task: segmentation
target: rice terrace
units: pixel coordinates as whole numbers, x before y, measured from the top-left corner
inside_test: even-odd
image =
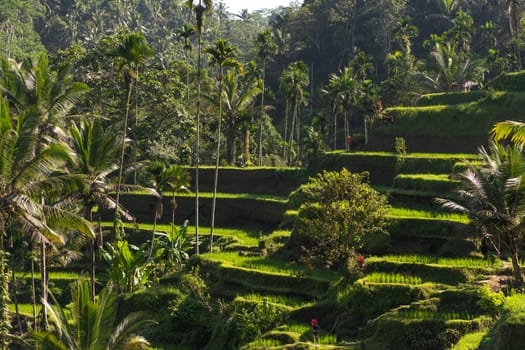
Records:
[[[125,349],[174,350],[338,349],[397,350],[521,350],[525,341],[525,152],[524,2],[518,1],[418,0],[305,0],[274,8],[231,13],[226,0],[3,0],[0,5],[0,299],[0,349],[71,350]]]

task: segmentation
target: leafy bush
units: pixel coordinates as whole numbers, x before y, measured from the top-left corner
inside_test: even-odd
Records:
[[[288,247],[298,252],[299,260],[312,267],[336,268],[346,270],[349,262],[353,261],[358,251],[363,247],[364,237],[372,233],[385,232],[386,217],[389,207],[385,196],[381,195],[364,182],[366,174],[354,174],[344,169],[340,172],[324,172],[309,180],[307,184],[301,186],[295,195],[300,198],[302,203],[292,233]]]

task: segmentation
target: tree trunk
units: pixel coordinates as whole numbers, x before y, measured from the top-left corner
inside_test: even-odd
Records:
[[[262,159],[263,161],[263,118],[264,114],[263,112],[264,108],[265,86],[266,60],[267,59],[263,58],[263,65],[262,72],[263,78],[262,82],[261,103],[260,115],[259,124],[259,131],[258,154],[258,165],[260,168],[263,164]]]
[[[213,252],[214,228],[215,224],[216,203],[217,195],[218,180],[220,160],[221,140],[222,114],[222,99],[223,85],[222,81],[223,75],[222,67],[220,67],[219,72],[219,111],[217,133],[216,164],[215,163],[214,181],[212,203],[211,221],[210,230],[210,252]]]
[[[120,199],[121,187],[123,179],[123,171],[125,155],[127,132],[129,115],[131,99],[131,95],[133,87],[133,78],[129,77],[130,81],[128,85],[128,91],[126,104],[125,109],[124,123],[120,159],[118,180],[118,184],[116,193],[115,210],[115,214],[113,226],[113,232],[117,241],[123,238],[120,235],[120,230],[117,230],[117,225],[119,217],[119,211]]]
[[[250,159],[250,131],[248,127],[246,127],[245,130],[243,140],[243,150],[245,165],[249,165],[251,164]]]
[[[151,259],[154,247],[155,236],[157,223],[157,220],[161,218],[162,217],[163,207],[163,198],[161,194],[159,199],[158,197],[156,204],[154,216],[153,231],[152,229],[151,243],[149,252],[148,257],[148,263]],[[160,189],[158,192],[161,193]]]
[[[42,239],[41,246],[41,286],[42,290],[41,292],[42,308],[41,313],[42,317],[41,324],[42,330],[47,330],[47,311],[45,305],[47,301],[48,297],[47,288],[48,284],[47,283],[47,273],[46,250],[46,242]]]
[[[519,251],[516,243],[511,243],[512,245],[510,255],[511,253],[511,259],[513,268],[513,272],[515,283],[518,287],[523,285],[523,275],[519,260]]]
[[[33,326],[35,331],[38,331],[37,313],[36,308],[36,292],[35,271],[35,265],[34,256],[31,256],[31,273],[32,293],[32,306]]]

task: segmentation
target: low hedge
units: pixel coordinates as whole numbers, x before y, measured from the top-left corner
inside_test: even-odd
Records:
[[[415,105],[422,107],[422,106],[443,105],[454,105],[462,103],[467,103],[477,101],[485,97],[487,92],[477,90],[479,91],[461,92],[448,92],[427,94],[420,97]]]
[[[396,273],[419,276],[422,278],[423,282],[432,281],[430,282],[454,285],[460,283],[464,283],[468,281],[472,274],[466,268],[440,266],[423,264],[380,261],[375,261],[367,263],[366,273],[377,272]]]
[[[447,174],[436,175],[430,174],[399,174],[393,179],[393,188],[430,192],[441,193],[441,194],[453,191],[457,188],[459,181],[451,180]]]
[[[525,71],[519,71],[517,72],[513,72],[505,73],[492,83],[491,87],[501,90],[512,91],[525,91]]]
[[[285,275],[260,271],[251,269],[230,266],[226,266],[219,262],[206,261],[205,259],[193,259],[192,263],[201,265],[201,271],[212,275],[212,279],[218,282],[214,289],[218,293],[227,285],[239,286],[246,290],[251,292],[258,291],[265,293],[278,293],[308,297],[320,297],[326,294],[331,284],[330,282],[310,277],[302,276]]]

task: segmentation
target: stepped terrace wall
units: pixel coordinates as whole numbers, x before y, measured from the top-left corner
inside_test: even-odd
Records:
[[[460,152],[475,153],[478,147],[487,144],[489,131],[496,122],[507,119],[520,120],[525,119],[525,112],[522,107],[525,102],[525,93],[521,92],[487,92],[485,97],[475,102],[446,105],[437,105],[421,107],[398,107],[385,110],[387,114],[393,116],[394,123],[383,123],[376,121],[370,131],[370,138],[366,149],[376,151],[393,151],[396,136],[405,138],[408,150],[412,152],[445,152],[449,153]]]
[[[261,198],[245,198],[239,197],[226,198],[222,197],[217,198],[215,221],[216,225],[233,225],[251,223],[273,226],[277,226],[281,221],[285,211],[286,207],[285,201]],[[139,222],[153,222],[156,203],[155,198],[149,195],[131,194],[121,194],[121,203],[135,218]],[[178,196],[176,199],[178,205],[175,214],[175,224],[180,225],[187,219],[194,223],[195,207],[195,196]],[[209,197],[200,197],[199,204],[200,223],[203,225],[208,225],[211,217],[212,199]],[[165,197],[163,203],[164,210],[162,215],[158,222],[166,224],[171,222],[171,197]],[[103,220],[112,220],[112,214],[104,211]]]
[[[304,180],[304,172],[298,168],[219,168],[218,191],[224,193],[251,193],[281,195],[287,195],[301,184]],[[214,167],[199,167],[199,190],[205,192],[212,192],[213,188],[215,169]],[[191,189],[195,189],[195,168],[189,168],[192,179]]]

